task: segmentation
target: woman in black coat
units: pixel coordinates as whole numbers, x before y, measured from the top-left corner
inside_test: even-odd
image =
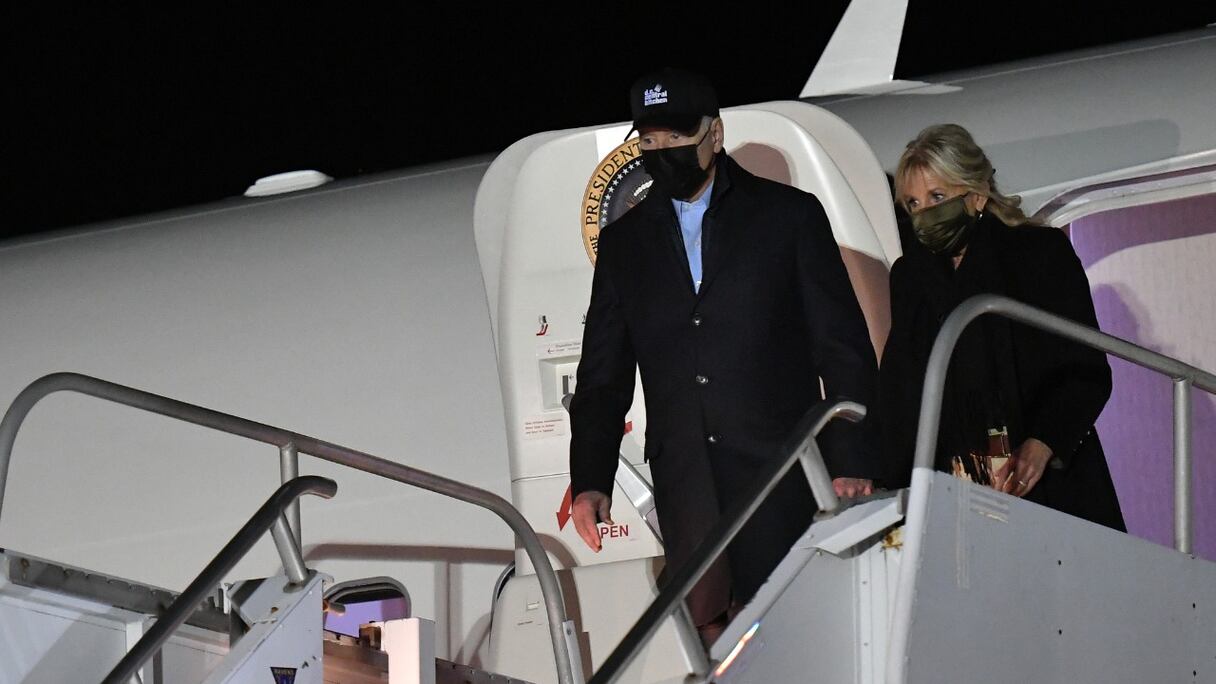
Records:
[[[1066,235],[1058,229],[1030,225],[1018,207],[1020,198],[1003,196],[996,187],[991,163],[966,130],[955,124],[930,126],[909,143],[898,164],[895,179],[896,198],[912,218],[912,228],[904,234],[904,256],[895,262],[890,273],[892,325],[880,366],[878,415],[885,455],[891,465],[887,486],[906,486],[911,472],[923,381],[931,348],[944,319],[961,302],[982,292],[1002,295],[1098,328],[1087,277]],[[1094,424],[1111,392],[1111,372],[1104,353],[998,316],[986,315],[973,322],[959,339],[948,370],[935,467],[989,483],[1003,491],[1118,530],[1126,530],[1108,467]],[[985,469],[981,455],[1011,452],[1005,465]]]

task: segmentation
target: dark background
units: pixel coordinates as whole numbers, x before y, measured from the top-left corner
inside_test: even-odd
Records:
[[[4,127],[1,238],[240,195],[257,177],[309,167],[339,178],[498,150],[531,133],[628,119],[626,88],[638,74],[656,65],[692,66],[713,76],[724,106],[796,97],[848,3],[831,1],[769,10],[756,3],[652,5],[569,4],[552,8],[498,4],[256,6],[252,3],[183,9],[60,7],[3,11],[7,118]],[[1216,2],[1118,4],[1089,2],[1001,3],[911,0],[895,78],[906,78],[1194,28],[1216,21]]]

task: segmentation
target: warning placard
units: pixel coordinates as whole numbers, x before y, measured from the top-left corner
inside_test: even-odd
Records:
[[[539,439],[564,436],[567,434],[566,419],[564,415],[556,415],[552,416],[536,416],[525,419],[524,424],[524,439]]]
[[[566,340],[540,343],[537,346],[537,358],[546,358],[558,356],[577,356],[581,351],[581,339]]]

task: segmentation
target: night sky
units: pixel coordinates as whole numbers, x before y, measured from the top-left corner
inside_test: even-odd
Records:
[[[259,176],[310,167],[339,178],[496,151],[531,133],[628,119],[626,89],[638,73],[663,64],[699,68],[716,80],[723,106],[796,97],[848,3],[828,1],[764,12],[754,3],[730,3],[744,14],[684,2],[671,6],[567,3],[567,9],[524,9],[504,3],[384,6],[354,3],[266,8],[254,3],[172,11],[114,7],[3,9],[7,124],[4,128],[1,236],[12,236],[237,196]],[[896,78],[917,78],[928,74],[1194,28],[1216,21],[1216,3],[1140,3],[1136,12],[1108,2],[1001,3],[999,10],[979,8],[975,2],[911,0]]]

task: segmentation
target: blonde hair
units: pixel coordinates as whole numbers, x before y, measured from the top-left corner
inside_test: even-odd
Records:
[[[1001,194],[997,187],[991,162],[966,129],[956,124],[937,124],[923,129],[906,147],[898,162],[895,174],[896,197],[904,205],[903,189],[914,171],[928,171],[950,184],[962,186],[973,192],[988,198],[985,208],[1007,225],[1014,226],[1031,222],[1020,209],[1021,197]]]

